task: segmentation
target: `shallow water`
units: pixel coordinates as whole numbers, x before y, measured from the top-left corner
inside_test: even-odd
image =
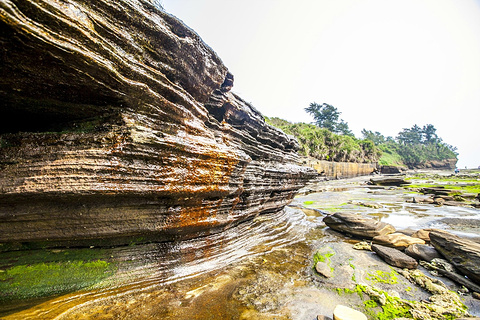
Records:
[[[362,213],[392,224],[398,229],[416,230],[427,227],[443,228],[462,235],[478,239],[480,224],[480,210],[460,207],[438,207],[428,204],[406,203],[413,195],[399,188],[383,188],[369,187],[363,184],[365,177],[347,180],[324,182],[324,191],[297,197],[291,205],[279,213],[261,216],[232,228],[223,233],[183,242],[127,246],[108,250],[109,259],[119,266],[114,275],[90,289],[61,296],[15,310],[4,308],[2,319],[220,319],[314,319],[317,314],[331,314],[336,304],[345,303],[347,298],[322,285],[313,273],[313,255],[317,249],[327,243],[335,244],[343,241],[338,236],[332,235],[322,222],[322,211],[331,213],[341,211]],[[451,225],[444,222],[444,218],[472,219],[467,223]],[[349,203],[350,201],[379,204],[380,208],[370,208]],[[297,204],[321,210],[299,210]]]

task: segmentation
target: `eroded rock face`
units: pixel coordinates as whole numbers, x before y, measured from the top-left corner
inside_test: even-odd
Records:
[[[132,241],[159,241],[193,237],[218,231],[262,213],[279,211],[291,201],[297,190],[317,173],[298,164],[297,141],[266,124],[262,115],[230,90],[233,85],[233,77],[214,52],[190,29],[146,0],[101,1],[5,0],[0,3],[1,71],[0,94],[0,241],[5,248],[19,243],[66,244],[123,244]]]

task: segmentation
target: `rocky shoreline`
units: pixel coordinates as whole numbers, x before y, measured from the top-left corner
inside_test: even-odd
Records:
[[[466,318],[477,319],[470,314],[464,303],[467,299],[475,314],[479,312],[480,302],[480,243],[436,228],[413,230],[397,230],[391,225],[360,214],[341,212],[330,214],[321,210],[321,214],[327,214],[323,220],[335,237],[342,238],[350,244],[328,243],[327,247],[320,248],[317,252],[314,265],[320,283],[345,292],[357,292],[364,296],[362,308],[357,308],[371,318],[376,311],[378,319],[462,319]],[[403,176],[371,178],[372,185],[406,185],[410,183]],[[429,292],[427,296],[408,296],[401,292],[410,289],[400,286],[398,279],[401,275],[404,282],[420,288],[425,292]],[[367,319],[363,314],[350,315],[346,318],[341,314],[337,316],[334,309],[333,319]],[[349,268],[345,268],[337,257],[350,256]],[[380,208],[376,204],[351,201],[350,203],[371,208]],[[359,259],[351,250],[366,250],[367,255],[361,254],[366,260]],[[365,279],[377,274],[379,283],[373,284]],[[380,265],[379,260],[390,266],[390,274]],[[319,315],[317,319],[328,319],[329,315]],[[374,271],[369,264],[375,265],[378,270]],[[436,205],[445,204],[424,201]],[[459,202],[449,205],[463,205]],[[346,277],[339,273],[347,273]],[[365,273],[371,275],[366,278]],[[420,192],[424,190],[414,189]]]
[[[325,217],[324,222],[332,229],[353,238],[351,248],[347,245],[329,244],[328,251],[323,247],[315,254],[327,258],[321,259],[315,263],[315,271],[324,280],[319,280],[323,285],[332,286],[337,290],[362,293],[368,299],[363,312],[370,314],[377,312],[385,317],[379,319],[398,319],[402,318],[425,319],[460,319],[472,317],[463,301],[467,295],[472,302],[480,305],[480,286],[478,281],[480,260],[480,244],[451,234],[441,230],[419,230],[417,234],[421,234],[428,244],[422,239],[400,233],[388,233],[394,230],[392,226],[378,224],[376,220],[353,215],[335,214],[337,217]],[[397,278],[401,275],[409,281],[411,286],[417,286],[430,293],[424,300],[399,293],[399,290],[410,291],[411,289],[399,287]],[[369,263],[355,257],[349,264],[351,269],[343,267],[341,262],[331,258],[336,255],[340,257],[351,254],[352,247],[355,250],[366,250],[374,254],[367,255]],[[362,281],[366,274],[371,278],[376,276],[382,286],[372,285]],[[336,271],[337,277],[332,278],[334,271],[338,268],[351,277],[342,276],[340,282]],[[367,319],[365,316],[358,314],[350,318],[334,315],[334,319]],[[377,256],[392,268],[388,273],[384,267],[380,267]],[[341,219],[344,223],[339,229],[338,224],[332,223],[332,219]],[[375,264],[375,270],[369,272],[368,264]],[[437,276],[446,277],[450,287],[444,284],[445,280]],[[396,312],[390,311],[390,315],[386,318],[388,309],[397,310]],[[457,292],[451,290],[452,286],[456,288]],[[323,315],[317,319],[327,319]],[[361,241],[356,239],[370,239]]]

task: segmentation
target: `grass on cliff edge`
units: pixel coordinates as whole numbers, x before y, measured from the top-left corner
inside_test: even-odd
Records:
[[[37,298],[57,295],[75,291],[89,287],[112,275],[116,268],[114,264],[102,259],[106,254],[104,250],[98,249],[67,249],[63,250],[41,250],[5,252],[0,254],[0,302]]]

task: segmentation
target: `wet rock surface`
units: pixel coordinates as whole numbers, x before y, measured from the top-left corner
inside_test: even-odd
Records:
[[[0,3],[2,13],[0,22],[2,50],[0,69],[2,76],[0,84],[0,241],[5,249],[31,245],[109,245],[191,238],[217,232],[263,213],[277,212],[290,202],[298,189],[316,174],[312,170],[298,165],[297,142],[265,122],[262,115],[252,106],[230,91],[234,79],[219,58],[196,33],[172,16],[158,9],[152,1],[59,1],[45,0],[23,1],[6,0]]]

